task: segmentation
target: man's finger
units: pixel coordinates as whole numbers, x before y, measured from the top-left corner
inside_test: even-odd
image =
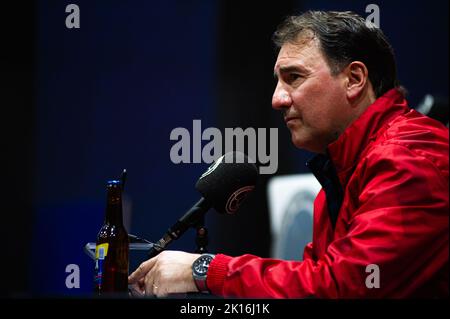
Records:
[[[141,297],[145,295],[145,293],[135,284],[131,285],[129,285],[129,290],[131,294],[132,297]]]
[[[145,277],[144,284],[144,292],[146,296],[151,296],[156,295],[156,291],[158,288],[158,287],[155,283],[154,272],[155,274],[155,269],[156,268],[152,267]]]
[[[142,290],[140,291],[145,291],[145,277],[141,277],[137,282],[138,287]]]
[[[144,277],[152,268],[154,265],[156,261],[157,257],[154,257],[142,263],[141,264],[128,278],[129,284],[133,284],[137,282],[140,278]]]

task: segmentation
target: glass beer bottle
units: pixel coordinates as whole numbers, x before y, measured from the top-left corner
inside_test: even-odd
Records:
[[[96,240],[94,291],[96,295],[125,294],[128,290],[129,250],[129,241],[128,234],[123,224],[122,207],[122,186],[119,180],[113,180],[107,182],[107,200],[104,223],[99,232]]]

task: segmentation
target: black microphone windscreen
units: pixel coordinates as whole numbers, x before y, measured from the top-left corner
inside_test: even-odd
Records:
[[[244,199],[254,188],[256,184],[258,173],[256,165],[244,154],[240,152],[229,152],[224,155],[215,161],[201,177],[197,182],[195,187],[203,196],[207,200],[211,202],[216,211],[223,213],[234,214],[238,209]]]

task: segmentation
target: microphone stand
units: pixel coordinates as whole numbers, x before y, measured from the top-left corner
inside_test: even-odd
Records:
[[[206,247],[208,243],[208,231],[206,227],[204,226],[205,222],[205,215],[201,215],[194,224],[193,227],[195,227],[196,231],[196,237],[195,241],[197,246],[195,253],[203,254],[208,252]]]
[[[196,252],[206,252],[206,246],[208,243],[207,230],[204,225],[205,223],[205,215],[211,205],[203,198],[193,206],[189,211],[174,224],[158,242],[154,243],[148,254],[148,258],[154,257],[167,248],[168,245],[174,240],[178,239],[187,229],[192,228],[196,229],[196,240],[197,248]]]

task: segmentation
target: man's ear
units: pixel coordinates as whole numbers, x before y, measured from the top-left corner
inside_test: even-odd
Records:
[[[366,88],[368,80],[368,70],[364,63],[357,61],[353,61],[346,67],[345,71],[348,79],[347,84],[346,90],[347,94],[347,98],[351,101],[357,101]]]

